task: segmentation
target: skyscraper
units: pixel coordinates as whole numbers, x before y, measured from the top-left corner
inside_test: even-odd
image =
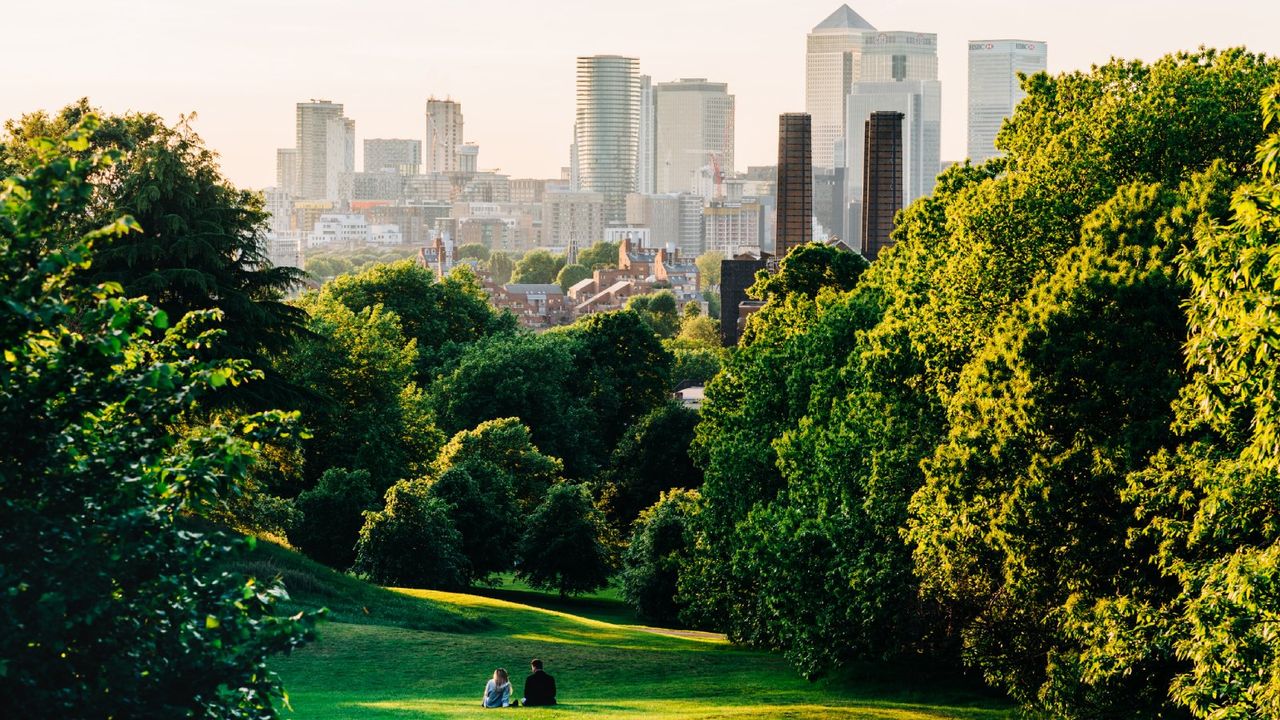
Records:
[[[863,35],[876,32],[874,27],[846,5],[843,5],[808,33],[806,55],[806,112],[812,117],[813,159],[814,167],[827,169],[836,167],[834,155],[836,142],[845,137],[846,109],[845,102],[852,82],[860,79]]]
[[[604,216],[607,224],[624,223],[627,195],[636,189],[639,138],[641,86],[637,59],[613,55],[598,55],[577,58],[577,76],[575,144],[577,154],[578,188],[584,191],[602,193],[604,198]]]
[[[279,148],[277,152],[277,173],[276,188],[288,196],[298,196],[298,152],[296,148]]]
[[[330,147],[329,137],[331,120],[342,119],[343,105],[324,100],[314,100],[296,104],[296,146],[298,158],[298,193],[301,198],[320,199],[329,198],[327,180],[330,168],[328,155]]]
[[[385,139],[378,138],[363,140],[363,172],[393,172],[408,175],[417,175],[421,166],[421,141],[412,139]]]
[[[345,117],[328,118],[327,124],[326,145],[325,190],[323,197],[329,200],[351,200],[350,196],[345,197],[342,191],[345,186],[344,178],[354,173],[355,167],[355,121]]]
[[[812,192],[811,117],[806,113],[789,113],[780,115],[779,136],[775,255],[782,259],[795,247],[812,242],[813,199]]]
[[[895,215],[903,206],[904,158],[903,126],[904,114],[896,111],[874,111],[864,123],[864,150],[863,207],[860,249],[863,256],[870,260],[876,259],[880,251],[889,246]]]
[[[1018,77],[1018,73],[1032,74],[1046,70],[1047,48],[1043,41],[1017,40],[974,40],[969,42],[968,77],[968,157],[976,163],[998,155],[994,142],[1004,119],[1012,115],[1015,107],[1025,95]]]
[[[863,135],[866,121],[877,111],[898,112],[904,115],[902,134],[903,155],[902,206],[932,192],[941,162],[941,86],[937,79],[936,34],[908,32],[879,32],[863,36],[861,79],[852,84],[847,102],[847,139],[848,166],[845,197],[849,208],[849,217],[846,226],[851,244],[857,247],[861,241],[865,143]]]
[[[647,75],[640,75],[640,113],[638,143],[637,178],[636,193],[651,194],[655,192],[656,144],[656,132],[655,95],[651,77]]]
[[[454,100],[431,98],[427,100],[426,107],[425,174],[453,172],[458,171],[457,147],[464,143],[464,122],[460,104]]]
[[[654,90],[656,125],[656,189],[658,193],[690,191],[694,186],[697,173],[703,168],[709,166],[722,177],[732,173],[734,164],[734,96],[729,94],[725,83],[709,82],[701,77],[658,84]]]

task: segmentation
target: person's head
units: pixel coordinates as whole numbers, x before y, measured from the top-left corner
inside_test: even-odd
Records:
[[[507,683],[509,679],[507,671],[502,668],[495,669],[493,678],[495,683],[499,685]]]
[[[531,662],[531,667],[534,672],[541,671],[543,668],[543,662],[539,659],[533,659]]]

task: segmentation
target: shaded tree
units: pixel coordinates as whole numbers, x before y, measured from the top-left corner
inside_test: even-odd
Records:
[[[429,495],[427,484],[420,481],[400,481],[387,490],[385,508],[367,513],[356,547],[356,560],[354,569],[378,584],[424,588],[457,589],[465,586],[469,571],[468,563],[462,552],[462,538],[449,518],[449,504]]]
[[[592,504],[590,494],[584,486],[560,483],[549,490],[544,501],[529,518],[527,528],[519,544],[520,561],[516,575],[535,588],[557,590],[561,597],[594,591],[607,585],[611,569],[602,539],[606,531],[604,517]]]
[[[536,249],[527,253],[515,264],[511,279],[511,283],[534,284],[549,284],[555,282],[558,274],[565,265],[565,256],[553,255],[546,250]]]
[[[680,568],[685,564],[695,539],[693,520],[699,509],[699,496],[696,490],[675,489],[663,493],[657,502],[640,513],[628,547],[623,556],[623,568],[621,574],[623,596],[642,618],[666,624],[678,623],[682,604],[677,597],[677,586]]]

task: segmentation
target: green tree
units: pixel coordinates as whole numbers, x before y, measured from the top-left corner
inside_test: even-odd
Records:
[[[677,597],[677,586],[680,569],[685,565],[695,539],[693,520],[699,510],[699,496],[696,490],[675,489],[663,493],[655,504],[640,513],[628,547],[623,556],[622,594],[640,616],[651,621],[667,624],[676,623],[683,608]]]
[[[580,264],[570,264],[564,266],[559,272],[556,278],[556,283],[560,285],[563,291],[567,293],[570,287],[581,281],[592,277],[592,271],[585,266]]]
[[[695,263],[699,272],[699,289],[706,290],[719,286],[721,279],[721,262],[726,259],[724,253],[712,249],[696,258]]]
[[[484,422],[472,430],[460,432],[443,448],[434,466],[435,478],[430,483],[430,494],[448,503],[451,522],[461,535],[462,551],[469,561],[471,580],[484,580],[490,573],[511,570],[515,560],[513,549],[520,538],[527,518],[542,500],[548,488],[559,479],[562,465],[557,459],[541,454],[531,441],[529,430],[514,417]]]
[[[686,314],[680,325],[680,330],[675,339],[676,346],[686,348],[712,348],[717,349],[722,346],[719,331],[718,323],[710,317],[696,314],[692,315]]]
[[[490,249],[482,244],[477,243],[463,244],[457,249],[456,256],[461,259],[464,258],[470,258],[482,261],[486,261],[490,259],[491,253]]]
[[[617,268],[619,244],[601,241],[596,243],[590,247],[579,252],[577,262],[587,268],[592,270],[602,268]]]
[[[625,306],[627,310],[637,313],[658,336],[666,338],[672,337],[678,332],[680,325],[678,306],[675,296],[670,290],[660,290],[653,293],[630,297]]]
[[[115,163],[95,166],[88,179],[93,197],[79,216],[68,219],[67,242],[128,214],[143,228],[99,249],[90,272],[94,281],[119,283],[128,297],[144,296],[176,321],[194,310],[217,309],[222,312],[222,338],[204,351],[218,358],[244,358],[266,373],[264,381],[243,386],[234,393],[220,393],[217,397],[248,402],[257,409],[274,405],[293,395],[271,368],[270,355],[287,347],[304,329],[306,314],[283,302],[284,293],[301,282],[305,274],[295,269],[271,267],[263,239],[267,217],[259,194],[234,188],[222,175],[213,152],[207,148],[184,117],[171,128],[156,114],[132,113],[121,116],[104,116],[88,147],[74,152],[81,159],[96,151],[115,151]],[[52,117],[40,111],[6,123],[4,139],[0,139],[0,167],[16,167],[34,155],[29,142],[37,138],[62,136],[81,119],[94,111],[83,98]]]
[[[696,489],[702,484],[702,474],[692,463],[688,452],[698,420],[697,413],[673,402],[669,402],[649,412],[626,431],[614,450],[609,465],[600,482],[600,504],[610,522],[616,527],[625,531],[642,511],[658,500],[662,493],[673,488]]]
[[[565,265],[565,256],[553,255],[546,250],[536,249],[525,254],[515,265],[511,278],[511,283],[524,284],[549,284],[555,282],[558,274]]]
[[[213,508],[235,493],[254,460],[255,445],[287,436],[296,416],[273,411],[246,416],[223,414],[216,421],[191,425],[197,407],[211,395],[261,376],[244,361],[196,357],[202,347],[220,341],[214,313],[189,313],[171,329],[165,312],[140,299],[127,299],[117,283],[99,283],[92,264],[97,254],[141,229],[133,219],[116,217],[87,232],[80,233],[99,190],[94,184],[121,155],[91,141],[98,119],[87,114],[61,139],[33,139],[20,159],[8,161],[17,174],[0,181],[0,421],[5,451],[0,457],[0,624],[0,696],[8,713],[20,716],[274,718],[283,691],[266,658],[301,645],[311,634],[316,614],[277,618],[276,601],[287,597],[279,584],[221,572],[218,563],[252,542],[192,529],[181,517]]]
[[[590,494],[584,486],[560,483],[549,490],[544,501],[529,518],[527,528],[519,544],[520,563],[516,575],[536,588],[557,590],[562,597],[594,591],[607,585],[611,570],[606,549],[602,541],[606,528],[603,516],[592,504]]]
[[[504,285],[510,282],[516,265],[514,260],[507,253],[501,252],[493,252],[487,262],[486,266],[494,283],[498,285]]]
[[[338,278],[327,284],[320,291],[321,300],[334,299],[355,313],[379,304],[397,316],[404,336],[415,341],[418,356],[416,378],[420,384],[430,383],[437,373],[454,363],[466,345],[484,337],[514,331],[517,323],[513,315],[495,311],[474,272],[468,267],[460,266],[442,280],[437,281],[433,272],[422,267],[411,259],[388,264],[378,264],[363,272]]]
[[[404,338],[397,315],[378,304],[354,312],[331,295],[322,294],[306,296],[300,304],[310,312],[312,335],[281,356],[278,365],[289,381],[318,395],[318,400],[308,404],[304,418],[315,437],[304,446],[304,478],[299,486],[281,489],[288,496],[312,486],[324,471],[333,467],[367,471],[378,494],[397,481],[422,475],[444,440],[431,422],[428,400],[414,382],[417,358],[416,341]]]
[[[340,468],[331,468],[324,471],[315,487],[301,493],[295,500],[295,506],[303,515],[288,532],[290,542],[309,556],[335,568],[348,569],[355,560],[355,545],[364,522],[364,512],[376,509],[376,503],[379,499],[368,472],[364,470],[350,471]]]
[[[711,348],[703,347],[691,348],[680,346],[670,347],[673,358],[671,375],[673,387],[685,382],[704,386],[712,380],[723,366],[725,354],[720,348]]]
[[[439,498],[431,497],[426,483],[419,481],[400,481],[387,491],[384,509],[368,513],[357,542],[355,570],[368,576],[370,580],[379,584],[425,588],[456,589],[464,587],[470,571],[466,558],[462,552],[462,537],[449,518],[449,505]]]

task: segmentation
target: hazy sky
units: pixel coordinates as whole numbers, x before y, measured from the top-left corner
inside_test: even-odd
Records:
[[[737,100],[737,167],[775,162],[778,113],[804,110],[804,35],[841,4],[835,0],[449,0],[56,0],[6,4],[0,20],[6,69],[0,74],[0,119],[61,106],[83,95],[108,111],[150,110],[174,120],[182,112],[197,111],[196,129],[220,155],[226,175],[241,185],[259,187],[275,183],[274,149],[294,145],[294,102],[318,97],[342,103],[356,123],[357,138],[423,137],[423,105],[427,95],[449,96],[463,103],[467,140],[481,145],[480,165],[519,177],[555,177],[567,162],[573,112],[575,56],[602,53],[634,55],[655,82],[695,76],[726,82]],[[855,0],[849,5],[879,29],[938,33],[943,101],[942,159],[962,158],[965,150],[967,39],[1013,37],[1047,41],[1049,72],[1087,68],[1112,56],[1151,59],[1174,50],[1236,45],[1280,55],[1280,0],[1053,0],[928,0]]]

